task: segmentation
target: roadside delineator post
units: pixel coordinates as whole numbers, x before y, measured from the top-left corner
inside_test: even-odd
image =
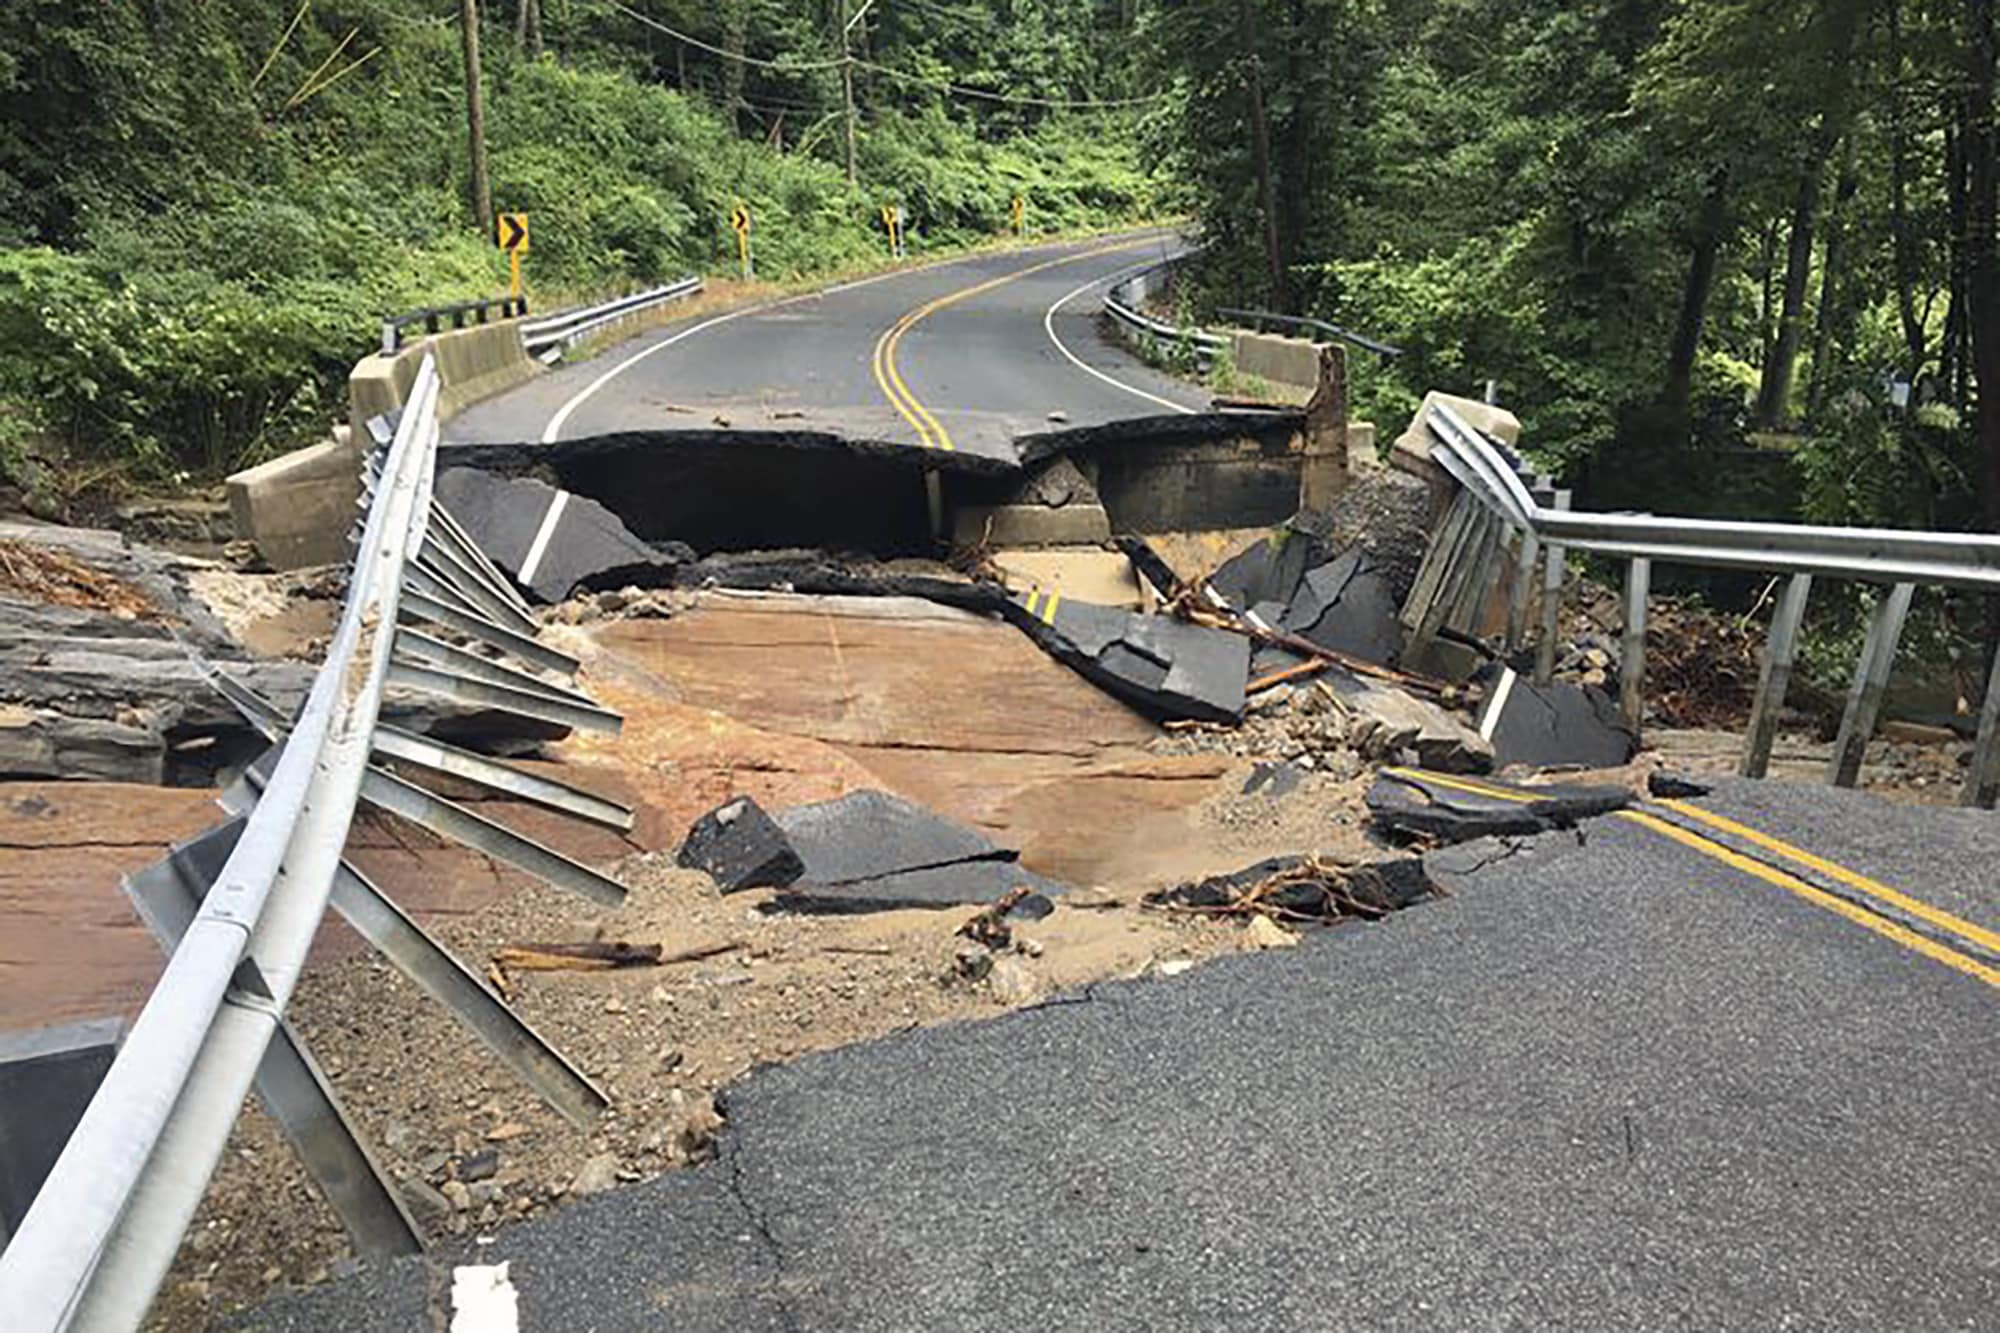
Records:
[[[1018,238],[1024,235],[1026,202],[1025,198],[1020,195],[1015,195],[1011,204],[1011,223],[1013,234]]]
[[[754,260],[751,241],[753,222],[751,211],[745,202],[739,200],[732,206],[731,225],[737,237],[741,274],[746,281],[754,278]]]
[[[510,296],[517,304],[522,296],[522,258],[530,249],[528,213],[502,213],[497,215],[495,233],[497,246],[508,254],[510,265]]]

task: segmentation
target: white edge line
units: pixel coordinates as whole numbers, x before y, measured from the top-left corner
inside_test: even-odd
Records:
[[[555,444],[570,415],[607,383],[646,357],[706,330],[741,317],[763,313],[805,301],[813,300],[979,257],[975,254],[943,257],[931,263],[891,269],[876,274],[774,301],[725,313],[692,326],[643,349],[610,368],[565,402],[553,415],[541,435],[541,444]],[[1027,246],[1024,250],[1058,249],[1068,245],[1086,245],[1104,237],[1058,242],[1045,246]],[[1153,396],[1121,384],[1117,386],[1149,398]],[[1178,411],[1191,414],[1193,410],[1166,403]],[[1070,355],[1058,340],[1057,347]],[[1097,371],[1089,372],[1106,379]]]
[[[1114,284],[1129,275],[1150,266],[1154,261],[1149,260],[1106,276],[1091,279],[1060,298],[1049,307],[1044,316],[1045,333],[1058,352],[1077,368],[1112,387],[1184,415],[1194,415],[1198,410],[1158,396],[1117,379],[1087,364],[1067,347],[1056,334],[1053,322],[1055,316],[1064,305],[1099,284]]]
[[[520,568],[519,582],[529,586],[557,528],[570,493],[563,490],[557,490],[548,507]]]

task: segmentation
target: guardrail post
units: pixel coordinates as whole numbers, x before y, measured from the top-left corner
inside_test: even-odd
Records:
[[[1629,562],[1626,583],[1625,622],[1620,664],[1621,712],[1635,736],[1642,726],[1646,614],[1650,583],[1651,559],[1636,557]]]
[[[1791,577],[1774,615],[1762,661],[1758,685],[1739,775],[1750,778],[1765,777],[1796,653],[1798,634],[1811,589],[1812,575],[1801,573]]]
[[[1855,787],[1868,741],[1872,738],[1884,691],[1914,591],[1914,583],[1896,583],[1877,604],[1857,665],[1828,769],[1828,783],[1838,787]]]
[[[1533,681],[1538,685],[1548,685],[1552,681],[1559,631],[1559,621],[1566,562],[1566,549],[1561,543],[1545,543],[1541,634],[1538,647]],[[1571,507],[1572,491],[1558,488],[1553,494],[1552,508],[1567,511]]]
[[[1981,710],[1976,743],[1960,801],[1961,806],[1991,809],[2000,795],[2000,652],[1996,652]]]
[[[1509,599],[1506,639],[1506,650],[1509,656],[1519,651],[1526,635],[1526,624],[1539,552],[1539,542],[1532,530],[1525,529],[1517,534],[1516,564]]]

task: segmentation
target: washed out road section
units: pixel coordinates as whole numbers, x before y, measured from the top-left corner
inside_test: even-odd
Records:
[[[1372,924],[1321,932],[1295,952],[1212,963],[1177,978],[1116,985],[994,1021],[932,1030],[759,1071],[728,1095],[720,1160],[511,1230],[475,1251],[479,1262],[511,1261],[527,1324],[581,1321],[596,1330],[676,1327],[1247,1328],[1593,1325],[1971,1327],[2000,1299],[2000,1180],[1987,1127],[2000,1122],[2000,1084],[1967,1074],[2000,1056],[1991,989],[1615,818],[1513,849],[1470,843],[1433,859],[1452,896]],[[389,1327],[431,1280],[420,1262],[267,1307],[266,1328]]]
[[[859,280],[806,295],[668,324],[468,409],[446,426],[446,443],[542,442],[555,422],[560,440],[637,432],[789,431],[922,446],[927,444],[877,372],[876,346],[914,314],[893,351],[897,377],[958,450],[1012,460],[1017,436],[1161,414],[1160,399],[1199,409],[1207,395],[1156,371],[1101,335],[1095,285],[1186,248],[1169,230],[985,253]],[[1115,378],[1116,384],[1079,368],[1050,337],[1053,331],[1071,354]],[[1082,284],[1088,289],[1050,319],[1048,311]],[[1148,398],[1125,391],[1118,382],[1143,389]]]

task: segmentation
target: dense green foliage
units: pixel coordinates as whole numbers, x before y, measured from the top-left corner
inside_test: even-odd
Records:
[[[293,0],[14,0],[0,9],[0,453],[137,461],[147,473],[214,473],[321,432],[339,413],[340,383],[385,314],[504,291],[507,269],[470,209],[463,56],[456,12],[411,0],[314,0],[293,29]],[[852,267],[881,257],[880,203],[901,200],[915,250],[972,244],[1006,230],[1011,198],[1026,195],[1035,231],[1106,224],[1151,212],[1156,197],[1122,113],[984,101],[936,82],[1053,100],[1102,98],[1120,84],[1130,18],[1080,0],[959,0],[887,5],[857,24],[858,188],[845,180],[837,2],[545,0],[539,55],[513,29],[523,0],[495,0],[481,25],[493,205],[532,213],[531,289],[545,300],[731,265],[730,204],[741,197],[756,210],[759,276],[780,278]],[[778,68],[720,57],[647,27],[635,13]]]
[[[1359,408],[1393,424],[1432,386],[1477,395],[1489,379],[1522,417],[1532,446],[1600,503],[1924,526],[2000,526],[2000,409],[1980,415],[1982,347],[2000,359],[2000,269],[1993,261],[1993,5],[1886,0],[1189,0],[1151,7],[1141,37],[1176,102],[1148,124],[1212,238],[1203,281],[1210,296],[1316,314],[1408,348],[1391,367],[1356,358]],[[1898,406],[1893,382],[1915,385],[1912,405]]]

